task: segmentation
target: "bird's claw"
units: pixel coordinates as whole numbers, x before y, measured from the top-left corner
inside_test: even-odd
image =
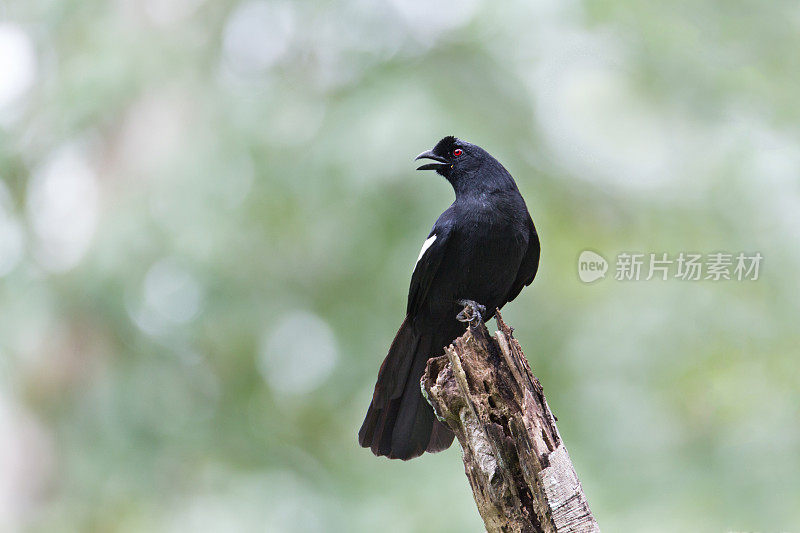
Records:
[[[461,322],[469,323],[472,326],[477,326],[483,322],[483,317],[486,311],[486,307],[472,300],[463,299],[458,301],[459,305],[463,305],[464,309],[457,314],[456,318]]]

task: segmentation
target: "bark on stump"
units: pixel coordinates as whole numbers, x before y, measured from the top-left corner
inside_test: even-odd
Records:
[[[474,323],[446,350],[445,355],[429,360],[421,383],[424,394],[440,419],[454,431],[462,447],[465,470],[473,491],[475,500],[488,532],[538,532],[555,533],[600,531],[590,509],[538,380],[533,374],[518,342],[513,338],[511,329],[497,312],[495,316],[500,329],[492,338],[483,322]]]

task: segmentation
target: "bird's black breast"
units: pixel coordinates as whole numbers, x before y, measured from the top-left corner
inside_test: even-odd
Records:
[[[432,306],[440,307],[439,312],[450,314],[458,299],[469,299],[485,305],[491,312],[505,303],[528,245],[527,227],[526,222],[528,214],[524,205],[515,205],[514,199],[480,197],[454,204],[450,218],[451,228],[447,252],[432,284],[430,297]]]

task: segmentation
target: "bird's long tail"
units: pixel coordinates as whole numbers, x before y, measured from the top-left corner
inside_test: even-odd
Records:
[[[445,332],[425,333],[415,332],[410,318],[406,317],[398,332],[380,369],[371,404],[359,433],[359,442],[362,447],[369,447],[375,455],[406,460],[419,456],[426,451],[436,452],[449,448],[455,435],[446,426],[436,418],[431,407],[422,396],[420,382],[427,360],[444,352],[443,348],[453,340]]]

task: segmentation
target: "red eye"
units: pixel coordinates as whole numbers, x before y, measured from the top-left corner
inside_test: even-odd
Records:
[[[463,151],[459,148],[457,148],[453,151],[453,155],[455,156],[459,156],[462,155]]]

